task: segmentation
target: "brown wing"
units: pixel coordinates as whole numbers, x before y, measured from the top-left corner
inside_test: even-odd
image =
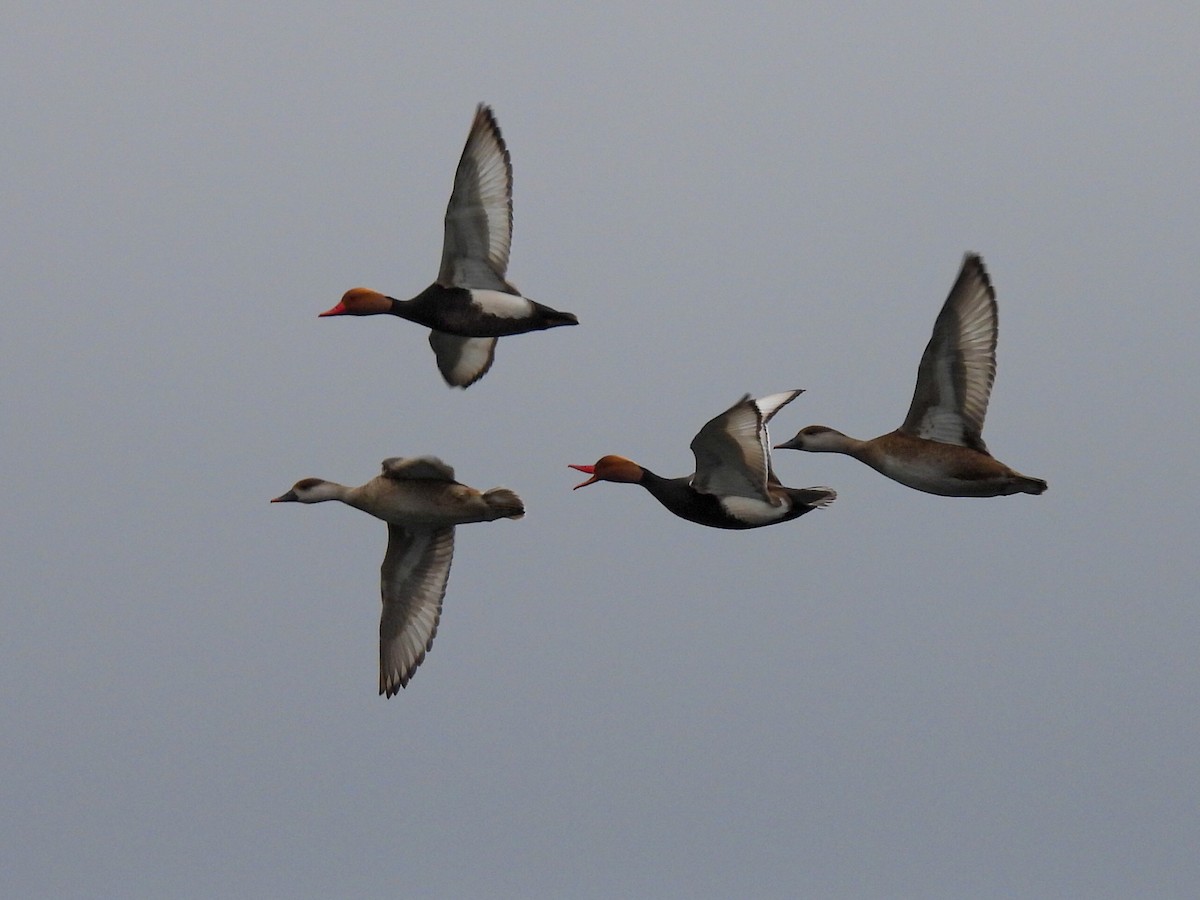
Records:
[[[452,560],[454,545],[454,527],[449,527],[431,531],[411,531],[389,523],[389,543],[381,569],[382,612],[380,626],[380,693],[390,697],[405,687],[431,647],[436,634]]]
[[[456,480],[453,468],[435,456],[427,455],[414,457],[394,457],[383,460],[381,465],[382,475],[390,479],[399,481],[412,480],[427,480],[453,482]]]
[[[917,437],[987,452],[981,434],[995,373],[998,314],[994,291],[980,256],[967,254],[959,275],[938,317],[920,364],[913,400],[901,430]]]

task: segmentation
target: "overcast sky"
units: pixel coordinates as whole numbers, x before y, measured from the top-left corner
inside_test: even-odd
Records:
[[[0,334],[2,511],[0,893],[12,897],[1185,897],[1200,883],[1200,519],[1196,491],[1200,197],[1200,11],[1177,3],[982,9],[949,4],[712,9],[688,5],[310,4],[108,4],[64,15],[37,3],[8,8],[1,38],[4,318]],[[640,488],[605,483],[573,494],[574,464],[621,452],[665,476],[691,472],[694,431],[743,394],[808,389],[772,422],[776,441],[816,422],[869,438],[902,422],[929,331],[966,251],[982,252],[1000,300],[998,372],[984,435],[998,459],[1051,485],[1044,496],[952,500],[911,491],[842,456],[778,453],[775,467],[785,484],[834,486],[837,503],[794,522],[740,534],[706,529],[671,516]],[[394,319],[317,319],[356,284],[409,298],[434,279],[454,169],[477,101],[492,103],[516,167],[512,279],[528,296],[580,316],[580,327],[501,339],[493,370],[466,393],[442,384],[422,328]],[[390,455],[441,455],[467,484],[514,488],[529,507],[525,520],[462,526],[438,639],[407,691],[388,702],[377,696],[378,580],[386,527],[348,507],[268,504],[302,476],[360,484]]]

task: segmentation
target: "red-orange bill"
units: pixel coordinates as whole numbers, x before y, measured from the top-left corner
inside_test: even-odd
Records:
[[[594,482],[597,480],[594,475],[594,465],[581,465],[569,464],[569,468],[594,476],[579,484],[574,486],[573,490],[585,486]]]

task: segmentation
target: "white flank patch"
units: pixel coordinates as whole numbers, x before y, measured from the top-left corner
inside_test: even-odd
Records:
[[[786,504],[775,506],[759,499],[736,496],[727,496],[720,499],[721,506],[732,516],[749,524],[764,524],[778,520],[789,511],[790,506]]]
[[[528,317],[531,313],[533,308],[531,303],[526,298],[504,292],[484,289],[470,289],[473,304],[483,313],[502,318],[515,319]]]

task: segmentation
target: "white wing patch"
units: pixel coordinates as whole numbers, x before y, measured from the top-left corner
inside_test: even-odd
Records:
[[[781,408],[803,393],[803,389],[796,389],[766,396],[754,401],[762,415],[764,427]]]
[[[436,357],[438,367],[445,381],[452,386],[467,387],[484,376],[494,361],[496,338],[468,338],[431,329],[429,341]]]

